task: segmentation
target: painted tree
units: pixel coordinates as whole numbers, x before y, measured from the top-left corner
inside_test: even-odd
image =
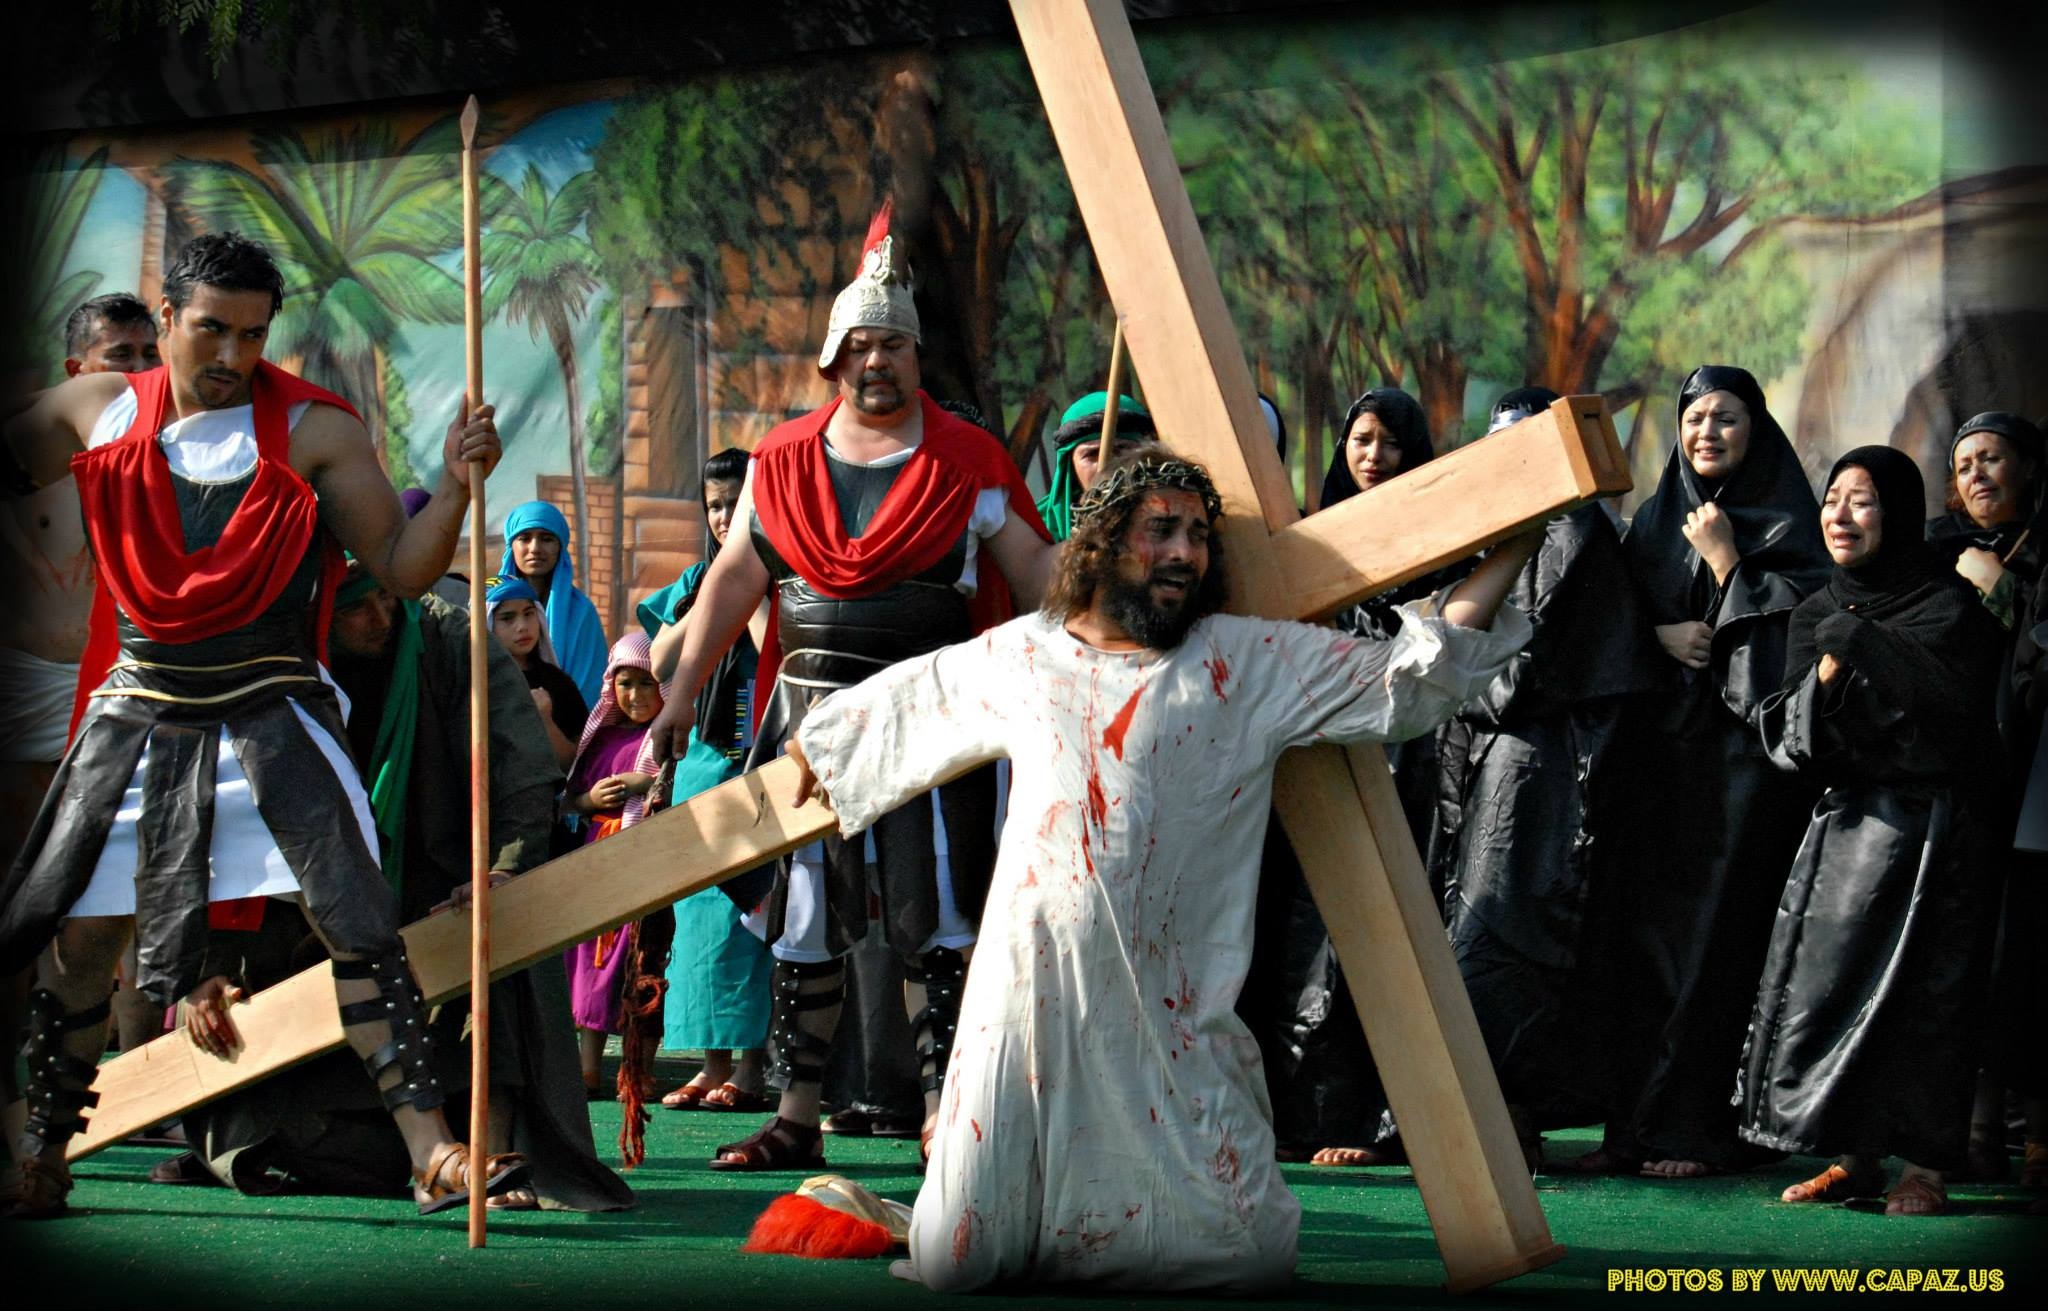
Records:
[[[556,358],[564,389],[575,517],[574,562],[579,579],[592,577],[588,557],[589,519],[584,414],[578,380],[574,322],[583,317],[593,294],[600,289],[598,258],[582,232],[589,211],[593,174],[586,170],[567,179],[551,194],[538,166],[530,163],[516,187],[492,177],[490,190],[496,194],[493,219],[481,242],[486,279],[484,307],[487,318],[504,317],[527,326],[534,341],[545,334]]]
[[[446,258],[461,241],[456,126],[453,117],[438,121],[402,143],[384,119],[312,131],[260,130],[249,141],[257,167],[181,157],[166,166],[170,198],[201,230],[239,230],[267,245],[285,276],[286,300],[271,329],[269,352],[273,358],[297,357],[306,377],[338,392],[358,407],[395,480],[411,477],[404,433],[390,423],[385,393],[389,359],[402,343],[408,323],[451,324],[462,322],[462,289]]]
[[[9,189],[12,213],[6,225],[8,249],[0,277],[0,302],[16,307],[18,340],[14,360],[34,374],[36,386],[61,380],[64,329],[70,313],[97,290],[103,275],[89,270],[63,273],[102,177],[108,150],[103,146],[81,161],[70,161],[56,148],[39,152]]]
[[[1798,359],[1807,288],[1776,229],[1798,217],[1882,214],[1934,184],[1938,145],[1849,51],[1784,38],[1740,19],[1614,41],[1414,19],[1396,33],[1334,23],[1316,34],[1243,32],[1225,52],[1195,45],[1185,58],[1209,61],[1212,81],[1234,68],[1242,89],[1189,100],[1169,124],[1234,309],[1309,419],[1310,440],[1343,395],[1383,381],[1407,386],[1422,398],[1443,447],[1462,435],[1467,390],[1539,381],[1566,391],[1604,391],[1616,409],[1654,397],[1637,419],[1663,430],[1663,398],[1688,366],[1708,357],[1742,362],[1767,378]]]

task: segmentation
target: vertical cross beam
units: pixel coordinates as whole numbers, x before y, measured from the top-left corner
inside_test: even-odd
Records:
[[[1478,1288],[1549,1263],[1564,1253],[1550,1235],[1380,751],[1326,747],[1289,753],[1277,773],[1275,802],[1339,954],[1381,1071],[1454,1292]],[[1130,356],[1145,380],[1149,406],[1166,441],[1207,464],[1227,507],[1224,546],[1233,570],[1232,610],[1276,617],[1297,615],[1270,536],[1298,517],[1282,466],[1264,427],[1252,381],[1120,0],[1012,0],[1013,14],[1108,289],[1124,320]]]

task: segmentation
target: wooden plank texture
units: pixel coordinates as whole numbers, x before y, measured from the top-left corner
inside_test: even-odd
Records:
[[[1421,482],[1426,466],[1347,515],[1303,526],[1257,407],[1255,391],[1120,0],[1013,0],[1012,10],[1106,284],[1126,326],[1129,349],[1165,443],[1206,463],[1230,512],[1222,539],[1232,576],[1232,610],[1274,617],[1319,615],[1380,585],[1375,577],[1411,577],[1600,491],[1611,460],[1603,449],[1575,456],[1556,450],[1560,427],[1579,437],[1577,419],[1542,415],[1536,436],[1514,438]],[[1413,843],[1398,815],[1375,825],[1349,761],[1324,752],[1286,760],[1276,794],[1287,833],[1332,930],[1362,1017],[1402,1006],[1413,1009],[1393,1023],[1403,1075],[1387,1085],[1396,1117],[1430,1144],[1414,1161],[1452,1289],[1477,1288],[1555,1260],[1563,1251],[1551,1239],[1438,918],[1400,913],[1428,900]],[[1405,527],[1432,529],[1416,560],[1400,537],[1378,534],[1370,518],[1427,488],[1442,488]],[[1518,460],[1553,477],[1494,482],[1501,466]],[[1384,854],[1392,846],[1395,860],[1361,860],[1361,850]],[[1484,480],[1463,475],[1478,465]]]
[[[707,791],[607,840],[543,865],[499,888],[493,896],[493,978],[501,978],[571,945],[722,881],[825,835],[835,824],[830,811],[815,801],[799,810],[792,806],[797,768],[786,758]],[[330,967],[324,963],[261,992],[231,1012],[245,1046],[229,1061],[206,1055],[176,1031],[103,1064],[94,1086],[102,1098],[66,1154],[73,1161],[92,1154],[143,1128],[342,1045]],[[413,969],[429,1004],[467,993],[470,935],[467,915],[447,911],[416,922],[403,930]]]
[[[1359,599],[1425,574],[1588,498],[1629,488],[1626,464],[1602,399],[1596,395],[1563,398],[1543,413],[1421,465],[1398,478],[1272,533],[1271,544],[1290,595],[1289,612],[1300,617],[1324,617]]]

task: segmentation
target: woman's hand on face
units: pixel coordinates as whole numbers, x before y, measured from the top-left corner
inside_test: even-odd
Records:
[[[1702,621],[1683,621],[1678,623],[1656,626],[1655,633],[1660,643],[1669,655],[1680,663],[1694,669],[1705,669],[1709,662],[1713,629]]]
[[[1690,512],[1682,529],[1682,534],[1714,572],[1718,583],[1723,582],[1741,560],[1735,546],[1732,523],[1718,505],[1707,503]]]
[[[1983,595],[1988,595],[2006,573],[2005,567],[1996,553],[1982,548],[1972,547],[1962,551],[1955,564],[1957,573],[1972,584]]]

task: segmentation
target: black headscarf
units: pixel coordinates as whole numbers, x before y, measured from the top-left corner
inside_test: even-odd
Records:
[[[1927,522],[1926,536],[1946,560],[1954,560],[1965,548],[1976,547],[1998,554],[2008,567],[2030,582],[2041,573],[2048,532],[2048,466],[2044,466],[2044,440],[2040,428],[2020,415],[1995,411],[1978,414],[1959,428],[1948,449],[1948,477],[1952,486],[1956,448],[1972,433],[1991,432],[2000,435],[2031,467],[2031,486],[2026,490],[2030,502],[2016,519],[1986,529],[1978,525],[1965,508],[1947,512]]]
[[[1321,492],[1319,508],[1326,509],[1357,494],[1360,490],[1346,460],[1349,434],[1361,415],[1373,413],[1388,430],[1400,448],[1402,457],[1398,473],[1405,473],[1433,458],[1434,448],[1425,412],[1417,399],[1399,388],[1381,387],[1364,392],[1349,408],[1341,424]]]
[[[1867,678],[1886,699],[1910,708],[1921,730],[1933,737],[1952,737],[1951,745],[1963,754],[1973,748],[1965,733],[1981,728],[1988,737],[1975,748],[1997,742],[1989,727],[1990,682],[1982,673],[1997,661],[1998,631],[1973,590],[1915,530],[1924,509],[1924,483],[1914,460],[1890,446],[1864,446],[1841,457],[1828,474],[1829,486],[1849,466],[1866,470],[1876,488],[1882,512],[1879,549],[1853,569],[1836,566],[1827,584],[1793,611],[1785,676],[1789,687],[1801,682],[1826,653]]]
[[[1675,443],[1654,494],[1636,512],[1623,542],[1625,555],[1645,597],[1652,623],[1660,625],[1705,618],[1718,592],[1711,570],[1682,534],[1687,515],[1711,500],[1729,518],[1739,556],[1762,571],[1783,576],[1804,597],[1823,585],[1831,567],[1820,529],[1818,505],[1793,446],[1768,408],[1760,387],[1749,372],[1738,367],[1707,365],[1695,369],[1680,388],[1678,407],[1680,418],[1697,399],[1721,390],[1740,398],[1750,415],[1751,428],[1746,455],[1733,473],[1722,479],[1704,479],[1694,470],[1680,442]]]
[[[1504,394],[1497,400],[1490,413],[1487,436],[1516,422],[1542,412],[1562,397],[1552,389],[1537,384],[1514,389]]]

